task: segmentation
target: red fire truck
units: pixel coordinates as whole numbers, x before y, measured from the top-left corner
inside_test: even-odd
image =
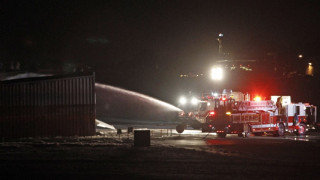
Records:
[[[202,124],[202,132],[216,132],[219,137],[224,137],[228,134],[237,134],[240,136],[247,135],[248,133],[252,133],[257,136],[262,135],[265,133],[271,133],[276,136],[283,136],[287,132],[294,132],[300,135],[304,135],[309,128],[313,128],[316,124],[316,106],[311,105],[308,103],[292,103],[290,96],[271,96],[271,100],[262,100],[261,97],[256,97],[251,100],[249,94],[244,94],[240,92],[232,92],[223,94],[211,93],[206,93],[202,94],[198,111],[193,112],[194,119]]]

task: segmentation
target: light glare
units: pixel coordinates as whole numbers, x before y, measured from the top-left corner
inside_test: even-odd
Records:
[[[194,105],[196,105],[198,101],[194,96],[191,100],[191,103]]]
[[[260,96],[256,96],[254,99],[254,101],[259,101],[257,102],[261,101],[261,97]]]
[[[179,100],[179,103],[183,105],[186,104],[187,101],[185,97],[181,97]]]
[[[213,69],[212,67],[211,74],[211,78],[214,80],[221,80],[222,78],[222,73],[223,75],[222,68],[218,67],[214,67]]]

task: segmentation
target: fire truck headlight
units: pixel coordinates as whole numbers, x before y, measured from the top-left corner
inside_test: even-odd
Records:
[[[179,102],[181,105],[185,105],[187,101],[185,97],[180,97]]]
[[[199,102],[198,101],[194,96],[191,100],[191,104],[195,105]]]

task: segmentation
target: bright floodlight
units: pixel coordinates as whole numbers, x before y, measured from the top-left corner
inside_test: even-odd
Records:
[[[221,33],[219,33],[219,37],[223,37],[224,35]]]
[[[187,101],[185,97],[181,97],[179,100],[179,103],[183,105],[186,104]]]
[[[194,106],[195,105],[199,102],[198,101],[194,96],[191,100],[191,102]]]
[[[211,78],[214,80],[221,80],[222,78],[222,73],[223,75],[222,68],[218,67],[214,67],[211,71]]]

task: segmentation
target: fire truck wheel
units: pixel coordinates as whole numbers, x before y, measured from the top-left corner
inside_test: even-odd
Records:
[[[254,136],[261,136],[265,133],[263,132],[257,132],[252,134],[256,135]]]
[[[218,133],[218,137],[223,138],[227,137],[226,136],[226,133]]]
[[[205,125],[201,128],[202,132],[212,132],[212,130],[209,126],[208,128],[208,125]]]
[[[299,128],[297,132],[298,135],[304,135],[306,132],[306,125],[305,124],[301,124],[300,123]]]
[[[201,128],[201,130],[204,134],[204,132],[210,132],[206,129],[204,128]]]
[[[182,124],[180,124],[176,126],[176,131],[179,133],[183,133],[184,129],[184,125]]]

